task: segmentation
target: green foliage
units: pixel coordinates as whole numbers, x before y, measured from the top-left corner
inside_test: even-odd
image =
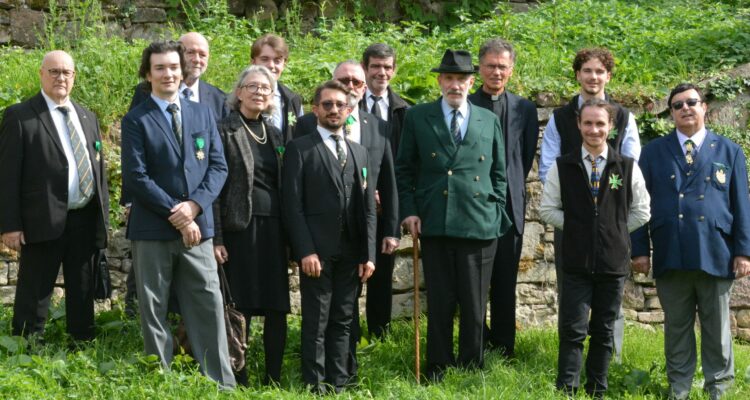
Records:
[[[145,356],[138,322],[127,319],[119,309],[100,313],[96,316],[97,338],[92,342],[71,349],[63,326],[49,325],[43,342],[9,336],[11,307],[0,306],[0,394],[0,398],[17,399],[79,398],[84,399],[248,399],[314,399],[304,388],[300,372],[300,319],[291,316],[280,387],[263,386],[260,382],[264,371],[261,324],[253,320],[247,358],[250,387],[229,392],[219,392],[215,384],[199,374],[196,363],[189,356],[177,355],[170,371],[163,371],[156,356]],[[360,366],[360,385],[345,393],[345,398],[426,399],[565,399],[555,388],[558,336],[553,328],[521,330],[517,336],[516,359],[508,360],[493,352],[487,353],[484,371],[449,370],[442,384],[417,386],[414,380],[414,329],[410,321],[394,321],[391,333],[385,341],[361,342],[358,351]],[[608,396],[612,398],[639,399],[661,399],[666,389],[665,361],[663,354],[663,333],[628,327],[625,334],[623,363],[610,365]],[[737,382],[726,400],[744,399],[750,389],[750,379],[742,377],[750,366],[750,345],[734,343]],[[423,317],[421,348],[424,358],[426,322]],[[708,398],[695,386],[694,399]],[[52,312],[64,316],[61,304],[53,306]],[[695,381],[700,382],[702,376],[699,368]]]
[[[710,82],[707,89],[710,94],[717,99],[722,100],[731,100],[748,88],[750,88],[750,78],[749,78],[722,76]]]

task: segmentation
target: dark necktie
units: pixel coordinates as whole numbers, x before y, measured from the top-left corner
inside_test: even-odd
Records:
[[[83,198],[83,202],[87,202],[93,194],[93,177],[90,163],[87,159],[86,152],[79,133],[72,121],[69,114],[69,109],[65,106],[56,107],[63,115],[64,121],[66,125],[70,139],[79,179],[79,190]]]
[[[373,104],[370,110],[370,113],[380,118],[382,118],[379,102],[382,98],[381,96],[370,95],[370,97],[373,101]]]
[[[588,154],[587,159],[589,159],[591,163],[591,174],[590,178],[591,188],[591,193],[595,204],[597,203],[600,181],[600,177],[597,164],[598,157],[594,157]]]
[[[334,134],[330,136],[335,140],[336,144],[336,150],[337,158],[342,169],[345,166],[347,157],[346,153],[343,147],[343,137],[339,134]]]
[[[185,99],[189,100],[193,100],[192,99],[193,92],[192,91],[189,87],[185,87],[187,88],[183,89],[182,93]]]
[[[685,155],[686,161],[688,165],[692,165],[694,161],[695,153],[695,145],[693,141],[689,139],[685,142],[685,151],[686,149]]]
[[[181,121],[179,117],[179,109],[177,105],[173,103],[168,105],[167,110],[171,115],[172,128],[173,132],[178,144],[182,145],[182,134]]]
[[[456,145],[460,144],[462,140],[461,133],[458,122],[458,114],[460,113],[455,108],[452,112],[452,116],[450,130]]]

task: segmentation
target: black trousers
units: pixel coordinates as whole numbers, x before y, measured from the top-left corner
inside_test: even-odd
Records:
[[[490,324],[485,333],[488,341],[491,346],[498,349],[506,356],[512,356],[514,352],[516,329],[516,287],[519,263],[522,249],[523,235],[519,235],[513,227],[504,235],[498,239],[497,250],[494,260],[489,294],[491,315]]]
[[[421,237],[423,266],[427,291],[428,316],[426,371],[428,375],[437,373],[447,367],[455,365],[462,367],[483,367],[484,320],[493,262],[497,246],[497,239],[479,240],[442,237]],[[453,351],[453,322],[458,307],[459,313],[459,345],[457,363]]]
[[[75,340],[88,340],[94,338],[94,309],[92,277],[92,263],[96,251],[95,238],[95,231],[97,215],[97,199],[94,198],[82,209],[68,211],[64,233],[58,239],[22,245],[12,324],[13,335],[43,334],[51,297],[61,264],[64,278],[67,331]]]
[[[386,331],[391,320],[392,304],[392,277],[395,257],[392,255],[383,254],[380,250],[383,239],[386,235],[381,230],[383,223],[378,221],[376,266],[374,273],[367,281],[366,304],[366,314],[368,330],[371,336],[382,338]]]
[[[343,256],[321,259],[322,269],[320,277],[316,278],[306,276],[300,269],[300,281],[302,321],[301,327],[302,379],[305,384],[318,387],[322,384],[328,384],[339,388],[349,383],[350,329],[352,322],[359,283],[358,272],[358,261],[356,257]]]
[[[625,276],[618,276],[598,274],[582,274],[564,273],[562,279],[563,290],[560,299],[560,307],[558,327],[559,339],[558,372],[556,383],[557,388],[568,391],[578,389],[584,343],[586,336],[590,335],[588,355],[586,361],[586,371],[587,381],[585,387],[589,394],[602,394],[608,387],[607,374],[614,347],[614,325],[622,300]]]

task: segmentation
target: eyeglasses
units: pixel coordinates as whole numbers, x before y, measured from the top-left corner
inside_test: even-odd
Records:
[[[320,103],[320,107],[321,105],[325,111],[331,111],[335,105],[339,111],[346,109],[350,106],[346,103],[344,102],[324,101]]]
[[[70,79],[71,78],[75,75],[75,71],[74,70],[62,69],[48,69],[47,71],[50,75],[51,77],[56,78],[60,77],[61,76],[66,79]]]
[[[481,68],[485,69],[489,71],[493,72],[498,69],[501,73],[504,73],[512,69],[512,66],[508,65],[498,64],[480,64]]]
[[[350,84],[355,88],[359,89],[360,88],[365,84],[365,82],[357,79],[355,78],[342,78],[337,80],[343,84],[348,86]]]
[[[273,90],[271,87],[267,86],[263,86],[256,84],[246,84],[248,85],[243,85],[240,87],[247,89],[250,93],[254,94],[267,95],[271,94]]]
[[[685,101],[678,101],[671,104],[672,109],[676,111],[681,110],[684,106],[686,103],[689,107],[693,107],[702,102],[701,100],[697,99],[689,99]]]

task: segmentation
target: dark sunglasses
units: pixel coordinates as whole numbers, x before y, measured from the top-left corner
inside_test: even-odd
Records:
[[[351,82],[351,85],[355,88],[361,88],[364,84],[366,82],[353,78],[342,78],[337,80],[344,85],[349,85]]]
[[[676,110],[681,110],[684,106],[686,103],[689,107],[693,107],[695,106],[702,101],[698,99],[689,99],[685,101],[681,101],[673,102],[671,106],[673,110],[678,111]]]
[[[331,111],[335,105],[339,111],[343,110],[348,107],[348,104],[344,102],[324,101],[320,103],[320,105],[325,111]]]

